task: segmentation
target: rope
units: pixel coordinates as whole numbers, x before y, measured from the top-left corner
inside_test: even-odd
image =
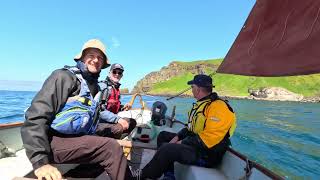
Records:
[[[246,160],[246,166],[244,170],[245,170],[245,172],[244,176],[239,179],[241,180],[248,180],[250,175],[251,175],[251,170],[250,163],[247,157]]]
[[[177,94],[166,99],[168,101],[177,97],[190,90],[191,90],[191,87],[188,87],[188,88],[182,91]],[[216,71],[213,72],[208,75],[209,76],[211,77],[216,74]],[[214,85],[213,87],[215,87]]]

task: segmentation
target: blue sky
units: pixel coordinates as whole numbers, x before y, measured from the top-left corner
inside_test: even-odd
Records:
[[[160,68],[167,65],[173,60],[188,61],[217,58],[221,58],[225,56],[241,28],[255,2],[254,0],[211,0],[203,1],[169,0],[156,1],[148,0],[122,0],[112,1],[102,0],[98,1],[70,0],[42,1],[44,0],[20,1],[2,1],[0,7],[1,31],[0,35],[1,63],[0,80],[13,81],[34,81],[43,82],[50,74],[54,70],[67,65],[74,65],[73,57],[79,52],[84,42],[92,38],[100,38],[107,46],[108,56],[112,63],[119,63],[125,66],[125,73],[122,81],[123,87],[133,88],[136,82],[150,72],[160,70]],[[104,79],[108,73],[108,69],[102,71],[100,79]],[[0,88],[7,85],[1,84]]]

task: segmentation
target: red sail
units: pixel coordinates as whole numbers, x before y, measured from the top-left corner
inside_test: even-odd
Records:
[[[219,73],[259,76],[280,76],[303,75],[316,73],[320,73],[320,0],[257,0],[257,1],[239,34],[217,71]]]

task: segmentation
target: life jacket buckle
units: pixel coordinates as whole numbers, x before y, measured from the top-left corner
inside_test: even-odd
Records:
[[[90,99],[86,97],[82,97],[78,99],[83,105],[90,106],[92,105],[92,103]]]

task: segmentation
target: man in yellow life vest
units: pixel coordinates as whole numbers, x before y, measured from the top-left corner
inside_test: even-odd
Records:
[[[153,158],[144,168],[133,173],[134,176],[140,176],[142,179],[147,178],[158,178],[164,173],[164,179],[175,179],[173,171],[173,166],[174,162],[178,162],[184,164],[196,165],[206,167],[213,167],[218,165],[221,161],[230,143],[229,139],[236,127],[236,119],[234,111],[228,103],[218,97],[217,93],[212,92],[212,78],[209,76],[201,74],[202,75],[196,75],[193,80],[189,81],[187,85],[191,85],[193,95],[197,102],[193,104],[193,107],[189,113],[188,126],[184,128],[177,133],[178,134],[164,131],[160,132],[157,140],[158,150]]]

